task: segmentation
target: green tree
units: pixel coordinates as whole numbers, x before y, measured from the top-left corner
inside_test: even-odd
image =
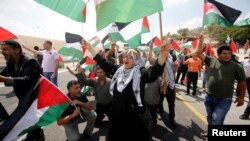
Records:
[[[203,29],[202,27],[197,27],[197,28],[190,30],[189,31],[188,35],[186,36],[191,37],[197,38],[195,37],[197,37],[202,33]]]
[[[240,42],[238,43],[242,44],[247,40],[245,39],[249,39],[250,37],[250,26],[247,27],[247,26],[243,27],[226,27],[222,33],[221,34],[219,38],[219,41],[223,43],[225,43],[225,39],[227,38],[227,35],[229,35],[229,37],[234,39],[235,42]]]
[[[185,28],[177,30],[177,32],[179,35],[180,36],[183,38],[184,38],[188,35],[189,31],[189,29],[188,28]]]
[[[208,35],[206,36],[208,37],[212,40],[216,40],[220,39],[221,35],[221,34],[224,30],[225,27],[219,25],[213,24],[212,25],[208,25],[204,30],[204,34]]]

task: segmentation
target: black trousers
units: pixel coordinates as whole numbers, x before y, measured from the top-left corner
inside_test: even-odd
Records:
[[[183,81],[186,75],[188,69],[187,65],[181,65],[178,69],[176,78],[175,82],[178,83],[180,75],[183,75],[181,77],[181,81],[179,82],[183,83]]]
[[[109,121],[111,121],[112,107],[111,103],[105,105],[97,103],[96,106],[96,111],[97,115],[96,124],[100,124],[104,117],[105,117],[104,115],[105,113],[108,117]]]
[[[159,114],[162,114],[164,112],[163,105],[164,98],[165,96],[168,103],[169,111],[169,120],[173,120],[175,117],[175,104],[176,94],[175,89],[176,88],[172,89],[169,87],[167,87],[167,93],[164,97],[164,95],[161,95],[159,106]]]
[[[187,76],[188,76],[187,91],[188,94],[190,94],[190,90],[191,84],[192,82],[193,88],[193,93],[191,94],[196,95],[197,86],[198,76],[198,72],[188,72]]]
[[[1,103],[0,104],[0,121],[7,119],[9,116],[7,112]]]
[[[159,106],[157,105],[159,104],[151,105],[147,104],[147,107],[153,119],[155,125],[157,122],[157,111]]]

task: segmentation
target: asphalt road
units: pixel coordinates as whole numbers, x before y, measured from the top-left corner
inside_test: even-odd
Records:
[[[208,139],[200,137],[200,132],[207,129],[206,117],[206,113],[205,108],[203,103],[205,95],[204,93],[195,97],[185,94],[186,87],[178,84],[176,87],[177,89],[176,112],[176,121],[179,125],[175,128],[171,127],[166,121],[168,121],[168,105],[165,99],[164,102],[164,108],[166,112],[162,117],[158,116],[157,126],[153,129],[152,134],[152,141],[202,141]],[[6,108],[9,114],[16,108],[17,104],[17,99],[13,93],[11,88],[4,87],[0,82],[0,101]],[[238,118],[240,114],[242,114],[246,106],[246,101],[247,103],[249,98],[245,97],[245,102],[244,106],[240,107],[235,107],[235,104],[233,104],[225,120],[225,124],[237,124],[250,125],[250,120],[242,120]],[[66,139],[63,127],[54,123],[44,128],[46,139],[46,141],[65,141]],[[94,141],[105,141],[108,130],[108,125],[104,124],[101,128],[95,128],[91,140]],[[71,80],[76,78],[68,73],[68,72],[62,69],[59,75],[59,88],[66,92],[66,84]],[[85,122],[79,125],[80,132],[83,131],[85,126]],[[88,98],[93,101],[95,97],[91,96]],[[201,81],[200,79],[197,86],[201,86]],[[106,116],[104,120],[106,124],[107,120]]]

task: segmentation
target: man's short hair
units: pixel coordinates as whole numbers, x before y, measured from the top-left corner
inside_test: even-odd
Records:
[[[222,53],[223,49],[224,50],[232,51],[230,47],[226,44],[223,44],[219,46],[217,50],[217,53],[218,55]]]
[[[16,41],[11,39],[12,40],[8,40],[1,42],[0,41],[0,45],[7,45],[14,49],[20,49],[21,53],[22,51],[22,49],[20,44]]]
[[[97,65],[95,69],[95,73],[98,72],[96,71],[100,69],[103,70],[103,72],[105,72],[103,68]]]
[[[52,46],[52,42],[48,40],[45,40],[45,44],[46,43]]]
[[[67,86],[68,91],[73,85],[80,84],[79,81],[75,80],[70,80],[72,81],[69,81],[67,85]]]

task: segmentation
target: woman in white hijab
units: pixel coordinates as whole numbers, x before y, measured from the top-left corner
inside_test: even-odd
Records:
[[[163,72],[164,67],[167,56],[170,50],[169,45],[162,45],[160,50],[158,59],[157,59],[156,63],[147,69],[141,68],[139,64],[136,64],[136,51],[130,49],[124,53],[123,60],[123,65],[120,67],[117,66],[108,62],[104,59],[92,48],[90,44],[83,40],[82,43],[90,52],[94,57],[94,59],[97,63],[100,66],[107,72],[113,75],[113,76],[110,88],[110,94],[113,95],[112,100],[112,120],[109,131],[108,137],[108,141],[129,141],[133,140],[144,141],[150,141],[149,132],[146,127],[139,115],[145,111],[144,100],[143,102],[144,89],[145,83],[152,82],[158,78]]]

